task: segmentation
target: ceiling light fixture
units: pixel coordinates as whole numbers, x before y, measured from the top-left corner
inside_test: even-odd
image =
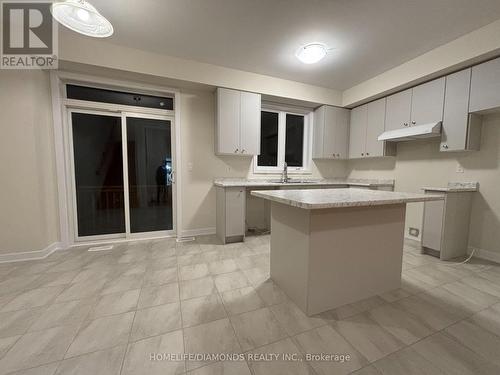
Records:
[[[95,7],[83,0],[65,0],[65,1],[53,3],[51,7],[51,11],[54,18],[60,23],[66,27],[74,31],[87,36],[102,38],[111,36],[114,32],[113,27],[109,21],[97,11]]]
[[[321,43],[311,43],[306,45],[299,48],[296,52],[296,56],[302,63],[307,64],[311,64],[316,63],[323,59],[327,54],[328,50],[327,46]]]

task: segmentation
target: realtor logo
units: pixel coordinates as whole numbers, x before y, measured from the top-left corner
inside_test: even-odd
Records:
[[[48,1],[1,1],[1,15],[2,25],[1,34],[1,60],[0,68],[5,69],[57,69],[57,23],[53,19],[50,10],[52,2]]]

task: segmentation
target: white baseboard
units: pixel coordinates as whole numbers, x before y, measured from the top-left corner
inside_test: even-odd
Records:
[[[22,261],[37,260],[43,259],[47,257],[55,251],[61,248],[62,246],[60,242],[55,242],[50,245],[45,248],[45,249],[33,251],[26,252],[10,253],[4,254],[0,254],[0,263],[18,262]]]
[[[211,227],[207,228],[203,228],[191,229],[183,230],[181,233],[178,237],[182,238],[189,237],[194,237],[204,235],[212,235],[216,233],[216,228],[214,227]]]
[[[408,242],[413,245],[417,247],[421,247],[421,242],[418,238],[406,236],[405,234],[404,239],[407,243]]]
[[[491,261],[496,263],[500,263],[500,252],[495,252],[488,250],[481,249],[472,247],[469,247],[467,251],[469,255],[471,254],[473,250],[475,250],[474,257],[476,257],[482,259]]]

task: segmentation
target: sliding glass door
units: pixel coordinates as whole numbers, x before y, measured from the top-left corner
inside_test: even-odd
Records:
[[[86,113],[71,113],[75,188],[75,198],[78,237],[120,234],[125,232],[125,215],[122,140],[121,117],[104,114]]]
[[[172,163],[171,121],[140,116],[133,116],[126,116],[128,191],[128,200],[130,224],[130,233],[173,230]]]
[[[104,112],[77,110],[70,110],[72,161],[76,240],[124,237],[139,237],[171,234],[174,230],[174,212],[175,192],[173,188],[173,160],[174,156],[172,147],[173,123],[171,117],[128,113],[116,114]]]

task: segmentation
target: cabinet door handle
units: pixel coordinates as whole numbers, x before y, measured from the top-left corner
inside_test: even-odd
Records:
[[[412,124],[415,125],[416,123],[416,121],[412,121]]]
[[[442,146],[444,149],[448,149],[449,146],[447,144],[443,144]]]
[[[409,124],[408,123],[404,123],[404,125],[406,128]]]
[[[364,156],[364,153],[361,153],[362,156]]]
[[[367,151],[366,155],[369,156],[369,153]]]
[[[234,153],[238,153],[238,148],[236,148],[236,151],[235,149]]]
[[[242,148],[241,153],[245,153],[245,149],[243,149]]]

